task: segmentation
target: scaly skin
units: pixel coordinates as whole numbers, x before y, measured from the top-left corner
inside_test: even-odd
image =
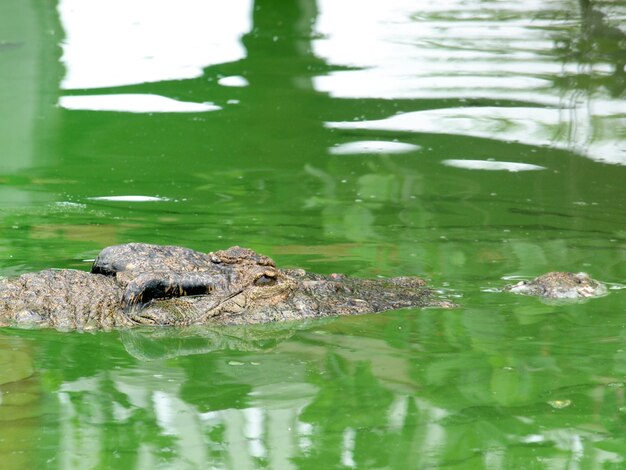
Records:
[[[0,279],[0,325],[47,326],[65,330],[74,329],[112,328],[131,326],[134,322],[127,316],[121,314],[120,308],[123,291],[112,278],[76,270],[60,270],[50,269],[39,272],[25,274],[15,279]]]
[[[203,253],[180,247],[132,243],[105,248],[95,260],[91,273],[64,269],[25,274],[17,278],[0,280],[0,326],[14,325],[49,327],[65,330],[125,328],[140,324],[176,326],[203,325],[250,324],[328,316],[372,313],[407,307],[452,307],[452,303],[434,298],[422,279],[414,277],[368,280],[354,279],[339,275],[318,275],[299,270],[280,270],[271,259],[244,248],[236,247],[211,253]]]
[[[606,287],[601,283],[592,279],[588,274],[582,272],[578,273],[562,272],[549,272],[530,281],[521,281],[514,285],[505,286],[505,290],[515,293],[542,297],[546,299],[565,300],[570,300],[581,299],[605,295],[607,291]]]
[[[372,313],[408,307],[454,307],[451,302],[435,298],[422,279],[415,277],[402,277],[386,279],[355,279],[340,275],[318,275],[295,269],[279,270],[271,259],[248,249],[236,247],[210,253],[203,253],[180,247],[133,243],[105,248],[94,262],[91,272],[64,269],[25,274],[16,279],[0,279],[0,325],[37,326],[69,330],[125,328],[137,325],[187,326],[196,325],[241,325],[341,315]],[[505,291],[554,299],[575,299],[604,295],[607,288],[584,273],[563,273],[555,272],[505,287]]]

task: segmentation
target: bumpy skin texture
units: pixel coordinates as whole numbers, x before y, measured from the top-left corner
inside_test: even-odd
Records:
[[[60,270],[50,269],[39,272],[25,274],[15,279],[0,279],[0,325],[5,326],[15,324],[21,325],[48,326],[60,329],[82,329],[123,327],[132,325],[132,321],[126,316],[120,314],[122,291],[112,278],[76,270]]]
[[[519,294],[539,296],[547,299],[562,300],[571,300],[602,296],[607,293],[606,287],[601,283],[592,279],[588,274],[582,272],[578,273],[562,272],[549,272],[530,281],[522,281],[516,284],[505,287],[505,290]]]
[[[138,324],[174,326],[236,324],[240,325],[338,315],[369,313],[406,307],[452,307],[452,303],[434,298],[422,279],[414,277],[368,280],[354,279],[339,275],[318,275],[299,270],[280,270],[271,259],[248,249],[236,247],[210,253],[203,253],[180,247],[132,243],[105,248],[94,261],[91,273],[74,270],[48,270],[23,275],[17,278],[0,280],[0,326],[13,325],[54,327],[62,330],[130,327]]]

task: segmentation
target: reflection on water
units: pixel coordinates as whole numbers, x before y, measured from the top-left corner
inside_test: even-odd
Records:
[[[260,351],[270,349],[280,342],[290,338],[299,331],[310,329],[313,325],[320,326],[328,321],[322,320],[317,321],[281,322],[264,325],[235,326],[227,328],[217,327],[193,327],[181,329],[167,329],[137,328],[120,332],[120,338],[127,352],[134,357],[142,361],[151,361],[193,355],[205,354],[215,351],[231,350],[236,351]]]
[[[331,63],[355,66],[358,70],[338,71],[316,78],[316,88],[339,98],[435,99],[441,98],[460,105],[389,116],[377,121],[328,123],[330,128],[380,130],[465,135],[525,143],[529,145],[561,147],[602,162],[626,165],[626,147],[620,133],[626,124],[623,111],[626,107],[623,93],[615,90],[615,75],[624,76],[623,43],[626,39],[626,32],[611,26],[609,22],[625,24],[626,11],[611,4],[612,19],[588,6],[582,9],[583,32],[565,28],[570,20],[567,14],[559,14],[563,2],[524,2],[521,12],[519,2],[499,2],[490,6],[478,3],[473,7],[465,2],[433,2],[421,2],[418,9],[397,1],[391,8],[386,4],[362,17],[358,28],[341,31],[346,5],[337,6],[335,2],[323,2],[318,27],[328,37],[314,42],[317,53]],[[587,77],[586,85],[571,88],[568,77]],[[354,53],[356,43],[361,45],[362,56]],[[555,55],[563,61],[555,61]]]
[[[32,468],[35,464],[33,452],[41,424],[41,403],[42,389],[39,376],[35,373],[33,361],[33,348],[31,342],[23,339],[4,335],[0,335],[0,459],[4,468]]]
[[[503,170],[512,172],[525,171],[545,170],[547,168],[537,165],[523,163],[507,162],[488,160],[471,160],[449,159],[441,161],[443,164],[454,167],[477,170]]]
[[[121,196],[103,196],[91,197],[87,199],[98,201],[126,202],[157,202],[166,201],[169,199],[155,196],[126,195]]]
[[[119,465],[129,468],[161,467],[192,468],[209,464],[216,468],[327,468],[341,465],[351,468],[402,468],[480,465],[491,468],[514,467],[516,462],[546,463],[559,468],[568,462],[623,463],[622,437],[626,399],[624,395],[622,336],[613,334],[618,315],[599,325],[594,309],[606,311],[619,303],[597,298],[598,307],[589,310],[585,305],[543,306],[543,313],[530,307],[534,299],[525,299],[511,315],[468,309],[461,311],[406,311],[388,315],[366,316],[367,324],[352,317],[318,324],[259,348],[272,334],[259,328],[243,337],[241,328],[232,332],[240,346],[217,344],[211,352],[153,357],[147,362],[126,357],[115,344],[118,335],[95,336],[92,341],[77,341],[72,335],[63,340],[65,353],[82,350],[87,357],[97,353],[93,343],[109,352],[109,358],[90,368],[78,357],[63,368],[65,377],[55,393],[56,410],[47,420],[61,427],[56,447],[42,450],[41,456],[60,468]],[[178,331],[168,339],[167,330],[158,334],[163,343],[176,344]],[[585,345],[592,338],[599,343],[592,352]],[[54,365],[48,359],[46,374],[54,374]],[[199,328],[192,335],[209,339]]]
[[[412,152],[421,150],[420,146],[396,141],[391,142],[379,140],[380,141],[360,141],[341,144],[336,145],[328,149],[329,153],[333,155],[378,154],[391,154]]]
[[[191,112],[195,113],[219,110],[223,108],[207,103],[198,103],[178,101],[162,96],[146,94],[109,94],[105,95],[96,95],[64,96],[60,98],[59,104],[62,108],[73,110],[111,111],[122,112],[147,113],[162,112]]]
[[[316,90],[336,98],[443,99],[461,106],[417,111],[370,122],[326,124],[331,128],[381,130],[462,135],[525,143],[529,145],[561,147],[602,162],[626,164],[626,151],[619,131],[626,125],[622,110],[626,108],[622,93],[605,85],[616,82],[615,75],[624,75],[623,43],[626,33],[610,25],[608,16],[582,2],[581,11],[582,31],[567,29],[569,18],[565,13],[558,17],[560,2],[524,4],[523,11],[516,2],[501,2],[489,8],[473,8],[464,2],[424,2],[417,8],[402,2],[364,7],[357,2],[349,4],[322,1],[315,27],[320,37],[310,37],[312,51],[330,65],[352,68],[317,75],[312,80]],[[109,3],[61,1],[59,9],[66,34],[63,59],[68,71],[62,88],[97,88],[176,79],[189,79],[202,76],[202,68],[226,62],[247,63],[241,39],[246,32],[251,38],[251,5],[246,2],[233,2],[218,15],[203,2],[190,1],[180,17],[165,14],[171,6],[165,1],[152,5],[148,16],[138,2],[131,10]],[[184,102],[153,94],[62,97],[60,103],[64,108],[137,112],[200,112],[221,109],[213,104]],[[251,83],[242,75],[217,78],[222,86],[245,86]],[[567,77],[589,77],[588,85],[570,87]],[[96,24],[118,33],[114,44],[106,33],[97,34]],[[626,12],[613,10],[611,21],[618,22]],[[356,8],[361,12],[357,21],[347,20]],[[244,68],[238,68],[245,75],[250,73]]]
[[[382,120],[353,122],[327,123],[328,128],[378,130],[423,133],[440,133],[497,139],[507,142],[516,142],[532,146],[546,146],[559,147],[559,138],[563,133],[563,110],[538,107],[503,107],[479,106],[481,107],[465,107],[418,111],[396,115]],[[568,145],[567,141],[562,144]],[[610,160],[611,156],[605,158]]]
[[[238,243],[275,256],[279,264],[370,276],[425,274],[457,298],[461,307],[451,311],[410,311],[277,328],[63,334],[49,331],[18,331],[0,344],[6,378],[0,378],[3,456],[26,468],[38,463],[60,468],[203,468],[370,468],[458,467],[511,468],[544,464],[555,468],[623,465],[626,403],[624,383],[623,289],[581,305],[557,306],[499,293],[503,276],[534,276],[551,269],[584,270],[607,282],[623,282],[624,233],[624,7],[615,2],[531,1],[330,2],[325,0],[208,2],[63,0],[34,6],[7,0],[17,15],[0,15],[0,61],[3,66],[0,118],[1,266],[4,276],[51,266],[84,268],[102,246],[129,241],[181,244],[208,251]]]
[[[57,121],[57,111],[50,106],[54,102],[58,85],[57,78],[61,72],[59,63],[49,59],[54,57],[59,39],[57,25],[58,21],[52,8],[35,12],[31,11],[25,12],[23,4],[20,0],[7,0],[2,2],[2,11],[0,15],[0,68],[3,72],[0,81],[0,208],[27,205],[34,201],[49,200],[47,196],[38,194],[7,183],[3,177],[15,173],[19,174],[42,162],[41,150],[42,146],[37,136],[48,138]],[[49,162],[57,160],[53,155],[46,155],[42,161]]]
[[[62,89],[101,88],[140,83],[196,78],[202,76],[204,66],[238,60],[246,54],[239,38],[250,29],[250,14],[251,2],[247,0],[221,2],[217,9],[214,4],[196,0],[125,1],[73,0],[58,0],[58,10],[65,34],[62,60],[66,68],[66,74],[61,84]]]

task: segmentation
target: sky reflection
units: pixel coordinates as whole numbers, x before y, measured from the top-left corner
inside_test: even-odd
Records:
[[[625,100],[599,83],[623,72],[623,64],[604,35],[610,31],[615,42],[621,33],[604,22],[606,17],[593,12],[585,16],[579,11],[574,11],[584,27],[578,34],[559,12],[563,10],[564,2],[500,2],[496,4],[470,3],[458,0],[421,2],[418,6],[397,0],[376,6],[321,0],[317,28],[323,37],[314,42],[315,53],[331,64],[346,65],[357,69],[333,71],[315,78],[316,89],[338,99],[441,99],[462,101],[463,107],[417,111],[373,121],[328,122],[329,128],[454,134],[566,149],[605,163],[626,164],[626,146],[619,130],[624,128]],[[347,22],[346,14],[359,9],[359,20]],[[467,100],[483,100],[480,106],[465,105]],[[623,12],[614,10],[611,20],[616,21]],[[592,33],[585,32],[585,22],[591,23]],[[590,55],[587,51],[606,50],[603,54]]]
[[[120,112],[143,113],[172,112],[202,112],[215,111],[223,108],[209,103],[198,103],[178,101],[167,97],[150,94],[104,94],[102,95],[88,95],[66,96],[60,97],[59,104],[62,108],[76,110],[111,111]]]
[[[370,154],[394,154],[418,151],[422,148],[417,145],[394,141],[357,141],[337,145],[329,148],[329,153],[335,155],[347,155]]]
[[[563,1],[537,2],[505,2],[468,4],[462,0],[428,1],[413,6],[401,0],[379,3],[317,1],[313,37],[299,39],[309,44],[314,55],[334,68],[312,76],[312,85],[317,93],[338,100],[355,99],[458,100],[464,108],[429,109],[369,122],[329,122],[329,128],[445,133],[563,148],[605,163],[626,164],[626,148],[620,136],[626,104],[619,90],[609,90],[601,84],[623,68],[613,51],[591,54],[606,47],[600,31],[621,32],[604,24],[605,16],[581,15],[581,30],[573,29],[563,16],[554,15],[564,7]],[[122,2],[60,0],[59,13],[66,34],[61,62],[67,67],[62,89],[91,89],[202,77],[208,66],[229,63],[233,71],[224,77],[217,73],[217,83],[223,87],[252,88],[243,60],[247,57],[245,36],[253,37],[253,1],[245,0],[216,4],[195,0],[184,0],[182,4],[171,0]],[[185,102],[156,95],[109,95],[97,96],[67,96],[60,99],[61,108],[127,112],[202,112],[221,109],[210,103]],[[348,148],[330,147],[330,153],[356,153]],[[480,106],[464,104],[468,100],[482,100]]]
[[[248,0],[233,0],[217,4],[200,0],[134,0],[130,2],[122,0],[59,0],[58,12],[66,35],[64,42],[62,61],[66,67],[66,75],[61,84],[62,89],[100,88],[159,81],[188,79],[202,76],[204,67],[215,64],[239,60],[245,56],[245,50],[239,39],[251,29],[251,12],[252,2]]]
[[[619,141],[614,139],[590,141],[589,136],[591,123],[582,120],[577,123],[576,132],[563,138],[563,125],[568,125],[568,121],[580,116],[576,109],[567,109],[532,107],[497,107],[483,106],[472,107],[435,109],[405,113],[378,120],[350,122],[327,122],[326,127],[333,129],[395,131],[421,133],[461,135],[513,142],[536,146],[546,146],[571,150],[587,155],[596,160],[608,163],[626,164],[626,155]],[[610,126],[608,131],[613,132]]]
[[[507,171],[511,172],[543,170],[547,168],[537,165],[522,163],[501,161],[489,160],[472,160],[448,159],[441,162],[446,165],[459,168],[477,170],[500,171]]]

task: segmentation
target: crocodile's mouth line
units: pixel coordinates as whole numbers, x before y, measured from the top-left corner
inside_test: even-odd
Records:
[[[192,318],[185,314],[184,307],[181,307],[181,314],[182,320],[176,323],[177,326],[188,326],[196,324],[201,324],[205,322],[210,318],[219,316],[223,311],[222,307],[225,303],[242,294],[245,290],[241,289],[228,295],[222,299],[216,304],[212,306],[203,313]],[[138,325],[168,325],[172,324],[172,319],[160,322],[155,319],[155,316],[145,312],[152,306],[159,302],[164,301],[171,300],[172,296],[168,298],[155,299],[140,307],[136,306],[125,313],[126,313],[130,321]],[[197,294],[188,296],[180,297],[186,299],[194,299],[209,297],[205,294]]]
[[[229,295],[223,299],[216,305],[198,317],[194,319],[193,323],[202,323],[206,322],[208,318],[213,317],[219,316],[224,311],[220,308],[225,303],[242,294],[245,290],[241,289]],[[216,309],[218,311],[215,313]]]

